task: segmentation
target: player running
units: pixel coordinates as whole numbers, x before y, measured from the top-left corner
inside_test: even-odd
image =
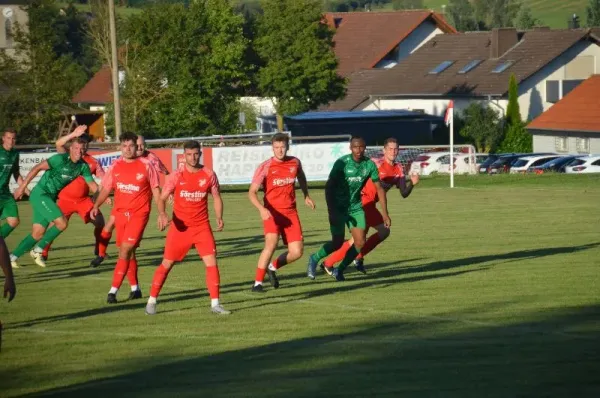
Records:
[[[375,185],[368,179],[362,191],[362,202],[366,220],[367,230],[372,227],[377,231],[369,237],[354,261],[357,270],[366,275],[366,270],[363,263],[363,258],[383,241],[389,237],[390,229],[386,227],[383,218],[376,205],[379,199],[377,195],[377,191]],[[395,160],[399,150],[396,138],[389,138],[385,140],[383,151],[384,156],[382,162],[377,162],[380,181],[381,185],[386,192],[393,187],[397,187],[402,197],[407,198],[410,194],[414,186],[418,184],[419,180],[418,174],[412,174],[410,180],[406,181],[404,174],[402,165]],[[353,239],[348,239],[342,246],[342,247],[330,255],[323,263],[323,267],[330,268],[343,259],[353,243]]]
[[[142,294],[137,281],[137,263],[135,255],[135,250],[139,245],[149,218],[152,197],[157,202],[160,196],[158,175],[153,167],[147,162],[136,156],[137,144],[137,135],[127,132],[120,135],[121,158],[117,159],[106,173],[101,183],[102,189],[99,194],[90,213],[91,218],[95,219],[99,213],[99,208],[106,200],[114,189],[113,207],[111,215],[115,217],[116,239],[116,244],[119,249],[119,257],[114,272],[112,285],[107,297],[107,304],[117,303],[116,295],[126,274],[131,286],[129,300],[141,298]]]
[[[0,228],[0,236],[4,238],[8,237],[13,230],[20,224],[17,204],[9,188],[10,178],[13,177],[19,186],[24,181],[19,171],[19,152],[14,149],[16,142],[16,131],[8,127],[4,132],[2,138],[2,145],[0,148],[0,219],[7,220]],[[29,194],[28,188],[25,193]]]
[[[158,202],[158,226],[161,231],[165,229],[169,223],[168,217],[166,213],[166,202],[170,195],[174,194],[173,218],[167,233],[164,253],[162,262],[155,271],[149,297],[145,311],[149,315],[156,315],[157,298],[166,279],[175,262],[182,261],[192,246],[195,246],[198,253],[206,267],[206,284],[210,295],[212,312],[221,315],[229,315],[230,311],[225,310],[219,302],[219,291],[220,279],[216,256],[216,246],[209,219],[208,208],[208,194],[212,195],[217,224],[216,231],[220,231],[224,228],[223,215],[223,206],[218,179],[215,173],[199,163],[201,152],[200,144],[194,140],[185,142],[184,147],[185,164],[167,178]]]
[[[78,177],[61,191],[58,196],[57,205],[68,221],[73,214],[77,213],[85,224],[92,222],[94,226],[94,232],[95,242],[94,253],[96,257],[90,262],[90,267],[96,267],[101,264],[104,259],[109,241],[102,236],[102,232],[104,225],[104,218],[100,212],[94,221],[90,217],[90,212],[93,207],[93,202],[89,194],[89,190],[87,185],[82,177]],[[84,135],[85,129],[76,128],[73,132],[57,140],[55,144],[58,153],[62,153],[66,152],[65,145],[74,138],[82,137],[86,142],[83,147],[83,155],[82,159],[87,163],[92,174],[102,179],[105,173],[103,168],[95,158],[87,153],[90,136]],[[42,255],[42,261],[47,261],[51,243],[44,248]]]
[[[316,275],[316,267],[319,262],[333,252],[341,247],[344,241],[345,224],[350,231],[354,242],[347,252],[338,268],[326,268],[324,269],[338,281],[344,281],[343,271],[356,257],[365,243],[366,235],[366,222],[361,200],[361,192],[368,179],[372,180],[381,204],[383,221],[384,226],[388,228],[392,225],[387,210],[387,202],[385,191],[381,185],[377,168],[372,160],[364,156],[366,147],[365,142],[361,137],[351,137],[350,148],[352,153],[341,157],[334,164],[326,184],[325,193],[328,208],[330,228],[332,240],[323,245],[319,251],[310,256],[308,264],[308,277],[313,280]]]
[[[155,170],[158,173],[168,175],[169,171],[157,155],[147,150],[144,136],[138,136],[136,143],[137,144],[136,157],[148,162]],[[106,242],[106,246],[110,241],[115,225],[115,217],[111,214],[108,222],[101,231],[100,235],[102,242]],[[98,255],[94,261],[97,265],[101,264],[106,256],[106,252],[104,256]],[[137,270],[137,261],[134,256],[130,261],[130,266]]]
[[[267,271],[273,288],[279,288],[279,283],[276,273],[278,269],[299,259],[303,253],[303,238],[301,225],[296,208],[295,183],[297,179],[304,196],[304,203],[313,210],[315,205],[308,192],[306,177],[299,159],[295,157],[286,155],[289,148],[289,138],[286,134],[278,133],[273,136],[272,143],[273,157],[261,163],[255,172],[249,191],[250,202],[258,209],[263,222],[263,226],[265,237],[265,246],[258,260],[255,281],[252,288],[252,292],[264,292],[262,284]],[[288,250],[280,255],[272,262],[270,262],[279,240],[280,235]],[[262,185],[264,189],[264,205],[260,203],[257,194]]]
[[[33,211],[33,224],[32,233],[25,237],[11,254],[11,264],[13,268],[18,268],[17,259],[30,250],[30,254],[37,264],[42,267],[47,266],[42,258],[43,248],[56,239],[67,227],[68,221],[56,203],[57,197],[62,189],[81,175],[92,193],[96,193],[98,187],[92,176],[88,164],[82,160],[83,149],[87,141],[80,136],[70,144],[68,153],[54,155],[34,167],[29,173],[14,193],[14,198],[17,200],[21,198],[28,185],[40,171],[46,171],[31,192],[29,202]],[[86,130],[87,126],[82,125],[77,128]],[[48,227],[50,223],[54,224],[49,228]]]

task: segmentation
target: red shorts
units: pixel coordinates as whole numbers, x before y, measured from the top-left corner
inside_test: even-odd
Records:
[[[281,235],[284,244],[286,245],[290,243],[303,240],[302,229],[298,214],[296,210],[291,210],[283,212],[283,213],[273,209],[269,209],[272,215],[269,219],[263,221],[264,234],[273,233]]]
[[[367,204],[363,205],[363,210],[364,210],[367,228],[371,227],[375,227],[379,225],[384,223],[383,217],[377,208],[375,201]]]
[[[87,224],[91,221],[90,212],[93,207],[93,201],[89,196],[78,201],[58,198],[57,205],[65,217],[68,219],[74,214],[77,213],[83,221],[83,222]]]
[[[213,234],[209,223],[202,225],[191,227],[186,227],[176,222],[172,222],[167,233],[165,245],[164,256],[165,260],[178,261],[182,261],[194,245],[200,257],[211,255],[216,255],[216,246]]]
[[[144,231],[149,219],[149,214],[141,214],[113,212],[112,214],[115,218],[116,240],[116,246],[120,247],[122,243],[127,243],[136,247],[138,247],[143,236]]]

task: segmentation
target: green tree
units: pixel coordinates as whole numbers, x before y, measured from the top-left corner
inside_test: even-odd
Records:
[[[423,9],[425,8],[423,0],[394,0],[392,4],[393,4],[393,8],[396,10],[409,9]]]
[[[501,152],[506,152],[525,153],[532,152],[532,135],[529,134],[523,122],[514,124],[507,127],[505,135],[498,149]]]
[[[510,27],[514,27],[517,15],[523,3],[522,0],[474,0],[475,18],[483,25],[489,29],[493,28]]]
[[[275,104],[281,129],[282,116],[302,113],[343,97],[345,93],[345,80],[337,74],[337,61],[333,49],[333,32],[323,21],[320,9],[321,0],[266,0],[262,3],[264,12],[258,22],[258,34],[255,44],[257,52],[265,64],[258,72],[258,82],[262,95],[276,99]]]
[[[518,86],[515,75],[511,74],[509,81],[508,98],[508,102],[506,114],[506,120],[508,126],[517,125],[521,123],[522,121],[520,112],[520,108],[518,100]]]
[[[478,23],[476,21],[473,7],[469,0],[450,0],[447,9],[447,13],[449,17],[450,21],[457,30],[462,32],[469,31],[474,31],[479,29]]]
[[[478,103],[472,103],[461,113],[460,118],[462,127],[460,129],[459,134],[469,143],[473,144],[478,152],[493,152],[497,146],[502,137],[502,124],[498,112],[486,105]]]
[[[133,78],[142,78],[168,89],[146,106],[136,116],[138,131],[151,136],[168,137],[185,136],[191,134],[229,134],[237,128],[239,106],[236,99],[248,82],[244,58],[248,42],[243,36],[243,17],[235,13],[228,0],[199,0],[190,3],[188,7],[182,4],[157,4],[147,8],[140,14],[131,16],[127,23],[128,48],[135,52],[137,65],[143,65],[142,72],[126,75],[124,89],[125,94]]]
[[[82,44],[64,43],[77,35],[70,28],[64,28],[66,20],[53,1],[33,1],[25,7],[29,18],[29,26],[14,26],[14,48],[9,52],[4,50],[0,54],[0,84],[5,87],[5,92],[0,98],[0,123],[5,126],[10,125],[16,128],[20,134],[20,141],[28,143],[44,143],[55,137],[64,108],[72,105],[70,101],[75,92],[83,86],[89,77],[83,64],[78,62],[78,55],[82,49]],[[86,40],[79,38],[82,43]],[[72,10],[66,14],[71,15]]]
[[[589,0],[589,4],[586,8],[587,20],[587,27],[600,27],[600,0]]]
[[[530,7],[525,4],[523,4],[520,8],[518,13],[516,17],[516,21],[515,24],[516,28],[524,30],[527,29],[532,29],[533,27],[541,25],[541,21],[533,16]]]

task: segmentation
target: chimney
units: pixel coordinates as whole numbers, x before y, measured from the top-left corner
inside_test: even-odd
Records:
[[[579,17],[577,14],[573,14],[571,18],[568,22],[568,25],[569,29],[576,29],[580,28],[580,24]]]
[[[504,54],[518,42],[517,32],[515,28],[494,28],[491,33],[490,58],[494,59],[499,58]]]

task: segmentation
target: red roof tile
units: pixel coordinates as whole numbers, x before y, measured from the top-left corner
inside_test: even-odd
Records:
[[[428,19],[437,25],[439,29],[446,33],[456,33],[455,29],[445,21],[443,17],[433,12],[426,10],[413,10],[415,11],[330,13],[325,14],[325,18],[328,24],[335,29],[334,41],[335,45],[335,53],[339,60],[338,72],[341,76],[346,76],[361,69],[373,68],[380,61],[422,23]]]
[[[76,103],[99,104],[105,104],[113,102],[111,86],[112,86],[111,71],[108,66],[104,66],[93,76],[91,80],[87,82],[85,86],[72,98],[72,102]]]
[[[596,132],[600,133],[600,103],[599,99],[600,87],[600,75],[593,75],[570,92],[553,106],[532,121],[527,127],[528,129],[537,130],[569,131],[586,132]]]

